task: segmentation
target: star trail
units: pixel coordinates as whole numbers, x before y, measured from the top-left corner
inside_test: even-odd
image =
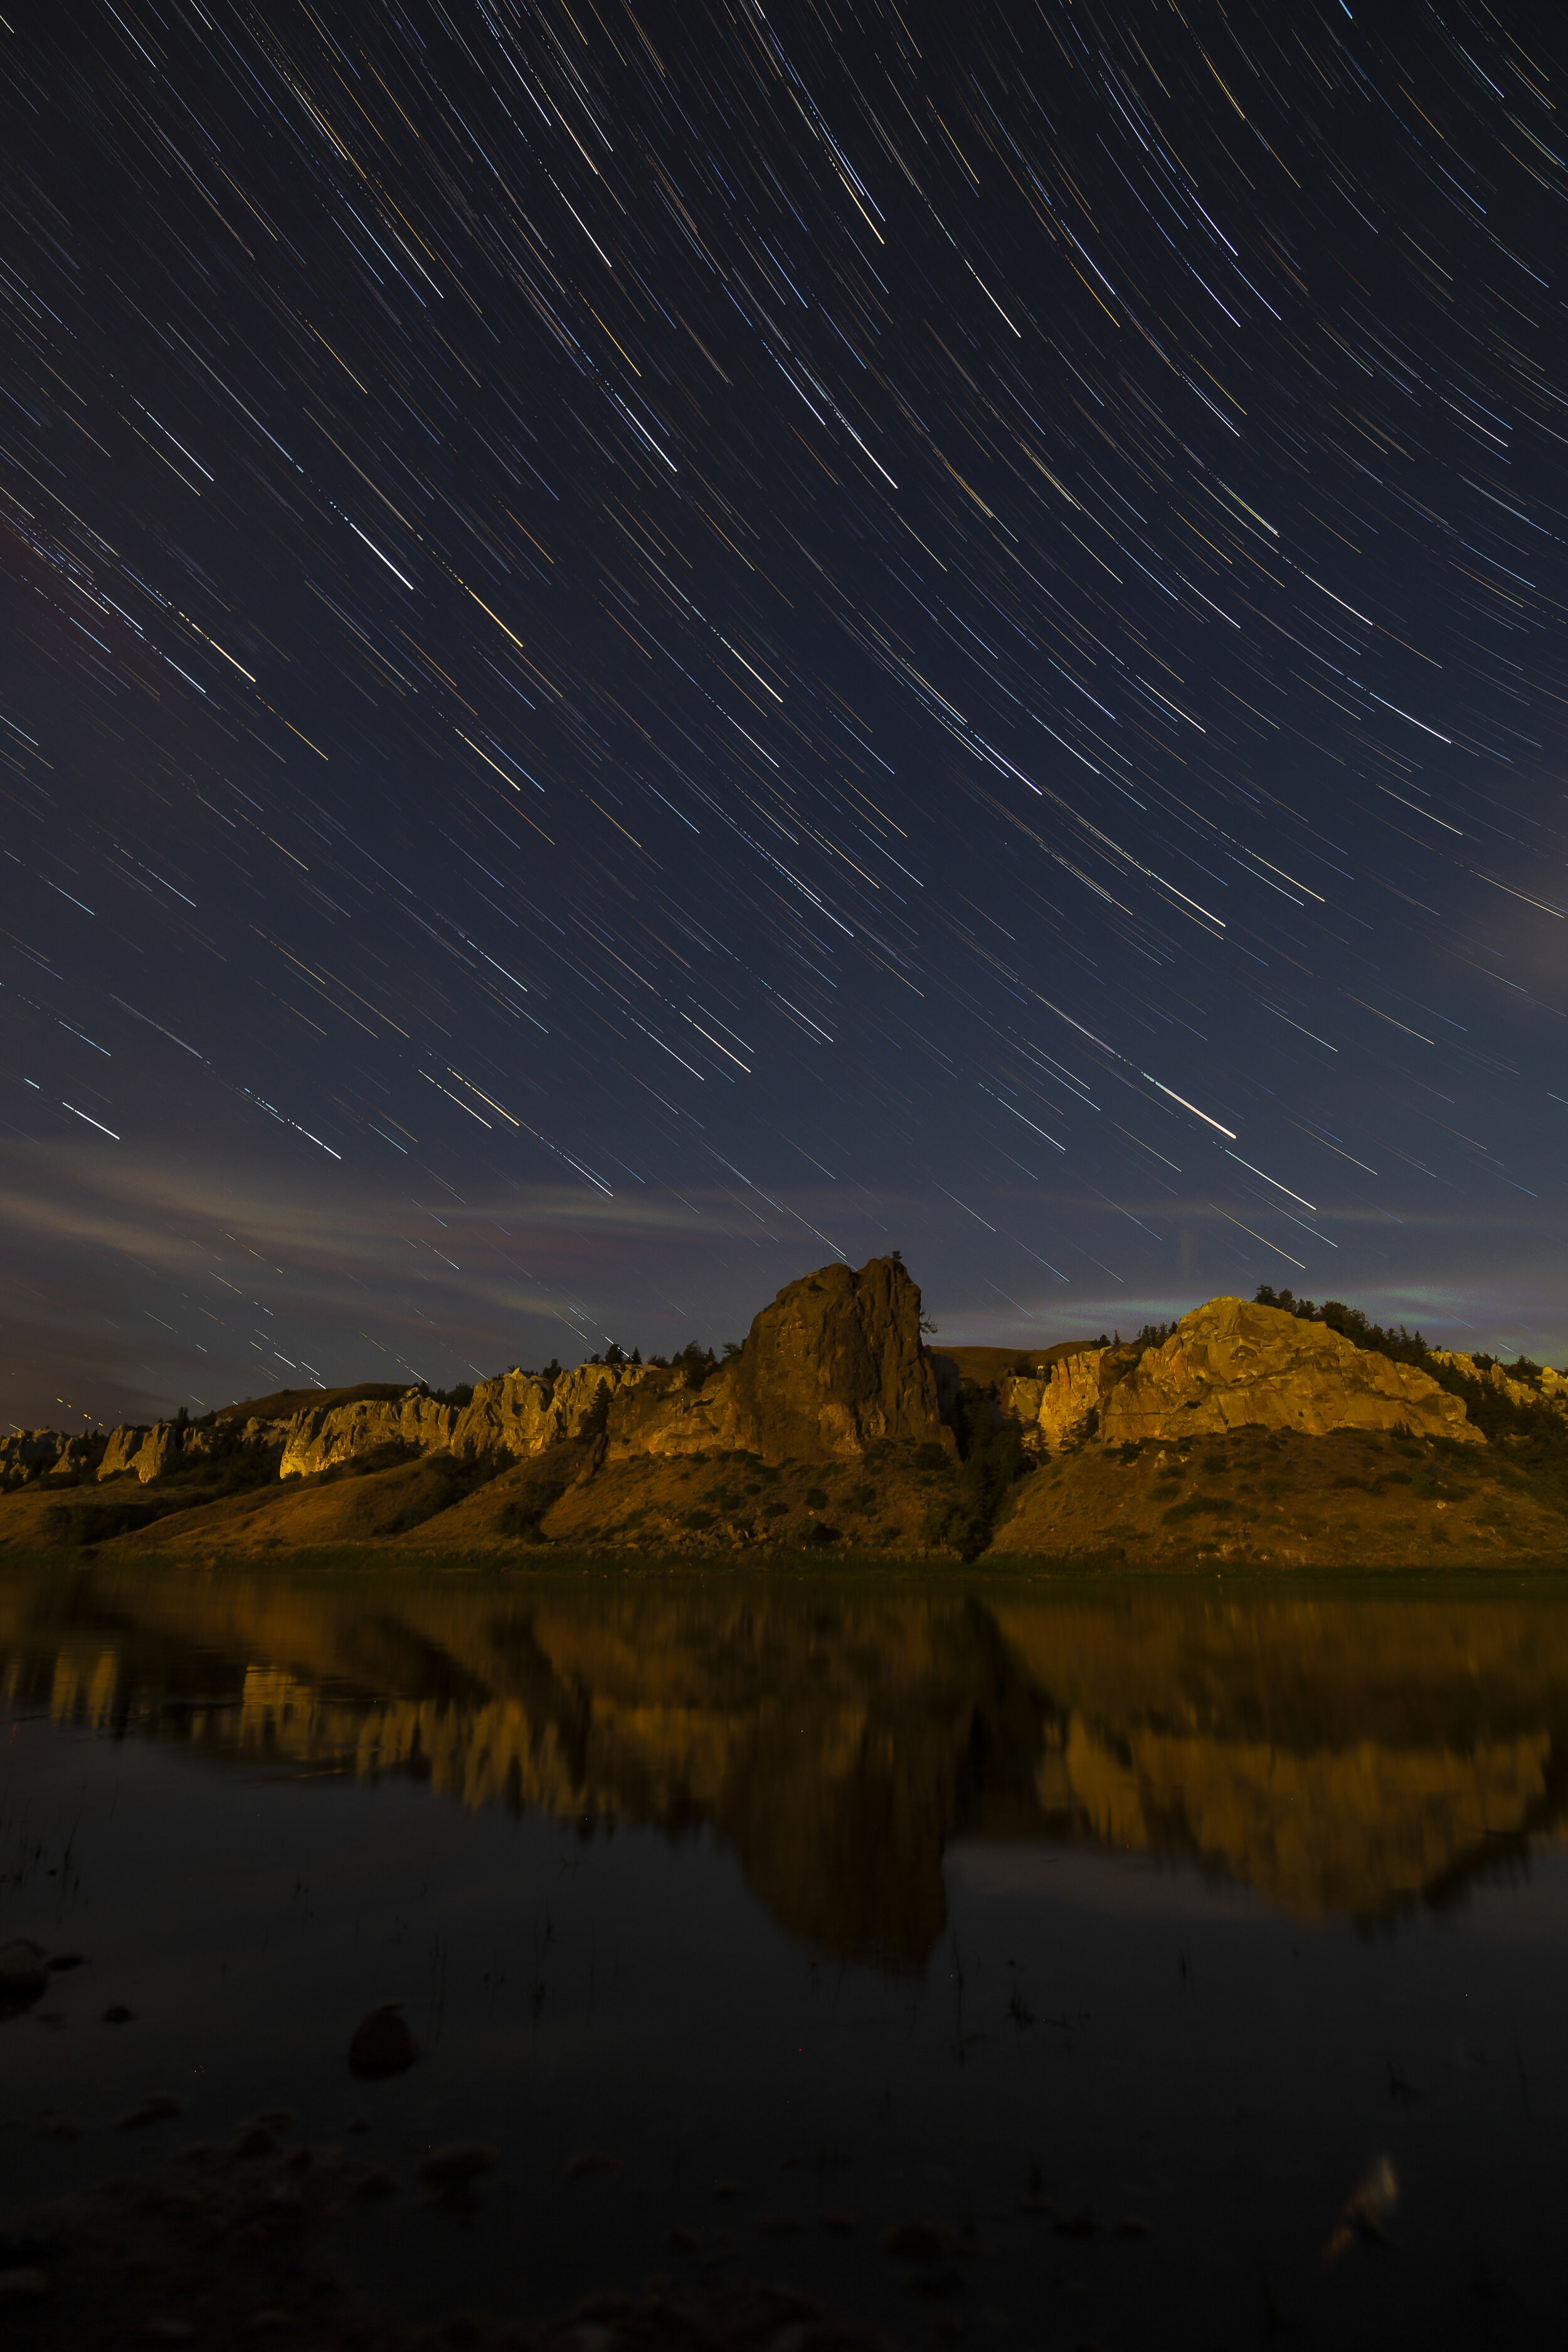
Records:
[[[1563,1354],[1562,1158],[1568,1129],[1568,825],[1562,759],[1568,709],[1568,385],[1560,260],[1568,226],[1568,66],[1555,8],[1035,0],[1002,7],[453,0],[407,7],[91,0],[5,22],[0,380],[0,1060],[8,1418],[60,1422],[364,1377],[456,1381],[515,1362],[739,1338],[758,1304],[809,1265],[902,1247],[945,1336],[1038,1345],[1274,1283],[1350,1299],[1463,1346]]]

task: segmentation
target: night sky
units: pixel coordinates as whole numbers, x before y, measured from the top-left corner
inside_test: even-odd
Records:
[[[321,1380],[459,1380],[604,1348],[720,1343],[806,1268],[901,1247],[945,1339],[1037,1345],[1141,1324],[1265,1281],[1358,1304],[1458,1346],[1565,1356],[1568,577],[1568,27],[1559,8],[1066,0],[995,7],[466,0],[367,6],[84,0],[5,24],[0,246],[0,698],[4,1419],[109,1422]]]

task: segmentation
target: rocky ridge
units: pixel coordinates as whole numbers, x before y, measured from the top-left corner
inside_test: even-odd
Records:
[[[1443,1463],[1471,1456],[1485,1487],[1454,1486],[1479,1528],[1521,1464],[1542,1488],[1522,1540],[1551,1544],[1558,1469],[1530,1465],[1568,1421],[1568,1376],[1437,1350],[1384,1353],[1338,1327],[1269,1304],[1216,1297],[1163,1336],[1131,1344],[1065,1343],[1006,1371],[1005,1351],[933,1351],[921,1336],[921,1292],[895,1254],[859,1268],[832,1265],[786,1286],[754,1318],[743,1347],[724,1361],[591,1362],[544,1376],[515,1369],[447,1400],[416,1387],[286,1392],[188,1426],[182,1419],[89,1438],[23,1431],[0,1447],[0,1484],[31,1491],[38,1540],[216,1543],[221,1550],[337,1541],[472,1543],[630,1541],[674,1549],[848,1540],[906,1550],[1006,1549],[1091,1546],[1102,1502],[1091,1463],[1145,1456],[1145,1469],[1113,1501],[1168,1549],[1164,1523],[1233,1508],[1213,1491],[1174,1502],[1168,1484],[1191,1448],[1304,1441],[1299,1465],[1267,1472],[1279,1495],[1310,1489],[1310,1457],[1320,1441],[1363,1439],[1434,1451],[1433,1521],[1451,1507]],[[1076,1462],[1083,1474],[1047,1503],[1027,1473]],[[1325,1476],[1349,1491],[1365,1485],[1354,1460],[1323,1457]],[[107,1495],[94,1510],[62,1499],[88,1481]],[[1396,1465],[1375,1491],[1411,1481]],[[132,1504],[126,1486],[153,1490]]]
[[[837,1264],[786,1286],[755,1317],[741,1353],[696,1381],[684,1366],[584,1363],[550,1381],[518,1370],[477,1384],[467,1407],[442,1405],[415,1391],[391,1404],[368,1402],[298,1413],[290,1423],[279,1463],[283,1477],[310,1475],[391,1444],[448,1451],[464,1459],[490,1452],[527,1459],[569,1439],[597,1438],[601,1461],[714,1451],[755,1451],[765,1457],[848,1458],[882,1438],[943,1441],[944,1429],[936,1372],[920,1332],[921,1294],[900,1260],[884,1257],[856,1272]]]

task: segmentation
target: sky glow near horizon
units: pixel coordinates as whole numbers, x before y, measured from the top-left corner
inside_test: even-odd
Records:
[[[512,1362],[736,1338],[774,1289],[816,1264],[901,1248],[945,1337],[1031,1346],[1163,1318],[1264,1281],[1353,1302],[1456,1345],[1567,1356],[1563,1161],[1568,1133],[1568,577],[1567,54],[1555,9],[1068,4],[946,9],[452,0],[406,6],[85,5],[6,31],[0,376],[0,981],[5,1419],[109,1421],[321,1380],[466,1380]]]

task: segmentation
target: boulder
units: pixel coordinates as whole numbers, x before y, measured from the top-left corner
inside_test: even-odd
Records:
[[[836,1263],[789,1285],[754,1318],[741,1355],[709,1377],[702,1394],[712,1391],[715,1417],[727,1443],[775,1459],[855,1455],[876,1439],[942,1440],[944,1434],[936,1375],[920,1330],[921,1292],[899,1258],[873,1259],[858,1272]]]
[[[47,1986],[46,1948],[29,1938],[20,1937],[0,1945],[0,2017],[28,2007],[42,1995]]]
[[[1468,1421],[1464,1403],[1419,1369],[1359,1348],[1326,1325],[1232,1297],[1219,1297],[1184,1317],[1163,1346],[1145,1349],[1111,1386],[1101,1409],[1100,1435],[1108,1444],[1217,1433],[1247,1424],[1321,1435],[1343,1428],[1390,1430],[1405,1424],[1416,1433],[1482,1444],[1482,1433]]]
[[[422,2053],[402,2014],[402,2002],[394,2000],[368,2013],[355,2028],[349,2045],[348,2063],[352,2073],[364,2078],[384,2077],[406,2072],[419,2058]]]

